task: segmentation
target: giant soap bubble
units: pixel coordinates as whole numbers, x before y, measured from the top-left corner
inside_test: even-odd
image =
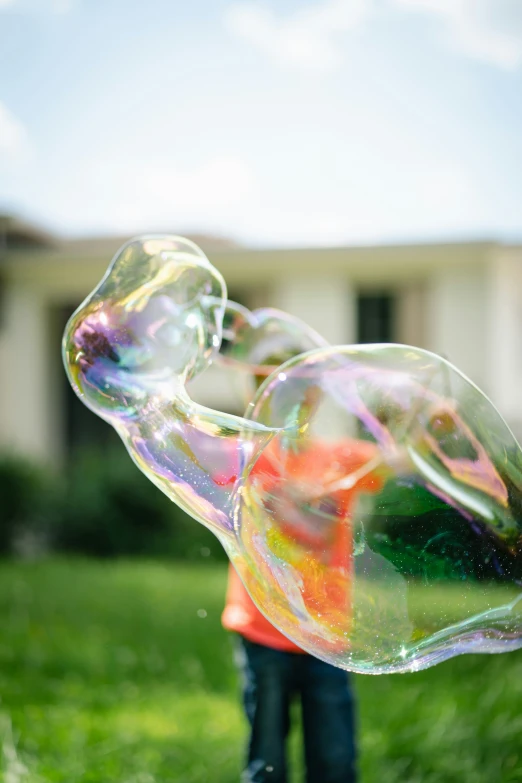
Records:
[[[464,652],[505,652],[522,646],[522,452],[509,429],[486,395],[447,361],[427,351],[401,345],[331,346],[301,322],[275,310],[250,311],[227,301],[225,282],[194,243],[175,237],[147,237],[130,242],[119,251],[102,282],[70,319],[64,337],[64,359],[70,382],[85,404],[116,428],[136,464],[161,490],[219,538],[257,606],[272,623],[305,650],[344,669],[368,673],[414,671]],[[185,385],[216,359],[257,377],[257,388],[243,418],[211,410],[192,401]]]

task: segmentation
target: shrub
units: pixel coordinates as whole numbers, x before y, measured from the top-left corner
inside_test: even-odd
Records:
[[[53,476],[43,468],[23,458],[11,455],[2,455],[0,459],[0,556],[12,553],[17,540],[30,536],[42,538],[46,538],[52,525],[52,520],[56,513],[56,487]]]
[[[106,452],[86,452],[74,459],[64,477],[63,496],[60,521],[55,530],[54,541],[58,550],[103,557],[124,555],[169,556],[175,558],[195,560],[205,556],[211,559],[224,558],[221,547],[213,535],[175,505],[138,470],[122,448]]]
[[[48,470],[25,459],[8,455],[0,457],[0,557],[12,554],[34,555],[51,548],[61,552],[100,557],[133,556],[157,556],[185,560],[225,560],[226,556],[214,535],[176,506],[138,470],[122,447],[107,452],[95,451],[81,453],[71,460],[66,470],[59,477]]]

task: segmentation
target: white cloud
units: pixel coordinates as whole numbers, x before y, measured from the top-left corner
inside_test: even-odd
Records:
[[[73,8],[77,0],[0,0],[0,11],[16,6],[18,10],[32,13],[41,12],[59,15],[69,13]]]
[[[17,161],[25,157],[29,149],[29,138],[26,130],[24,126],[0,100],[0,160],[5,159],[12,161]]]
[[[447,37],[452,48],[473,58],[507,69],[516,69],[522,65],[522,0],[390,0],[393,4],[406,10],[421,11],[437,17],[445,24]]]
[[[403,11],[416,11],[436,17],[444,27],[449,45],[454,49],[470,57],[507,69],[515,69],[522,65],[522,0],[382,0],[380,5],[373,0],[325,0],[285,16],[277,13],[261,2],[247,0],[233,4],[226,9],[224,19],[225,26],[230,33],[244,40],[277,63],[291,67],[313,70],[333,70],[342,63],[343,47],[343,34],[361,27],[368,18],[384,11],[384,2]]]
[[[306,8],[284,17],[275,14],[268,8],[256,2],[244,2],[233,4],[226,10],[224,19],[225,25],[229,32],[245,40],[278,63],[292,67],[316,70],[332,70],[342,63],[342,33],[354,30],[367,19],[373,6],[373,0],[326,0],[326,1]]]
[[[190,227],[216,227],[226,219],[237,220],[247,200],[255,193],[254,177],[246,164],[234,155],[223,155],[212,159],[190,170],[167,163],[149,164],[130,164],[126,162],[93,162],[77,175],[80,186],[77,199],[71,199],[70,194],[61,190],[62,197],[54,205],[61,221],[77,222],[86,219],[94,225],[104,225],[111,231],[134,232],[143,228],[147,230]],[[86,214],[85,203],[91,204]]]
[[[298,194],[292,199],[288,197],[274,205],[266,198],[261,200],[260,209],[256,212],[246,210],[241,226],[244,238],[264,244],[287,246],[323,246],[376,243],[443,236],[447,237],[477,233],[487,222],[482,193],[470,173],[453,161],[440,160],[423,166],[415,162],[411,165],[398,164],[387,170],[380,183],[380,188],[368,189],[357,180],[339,194],[319,193]]]
[[[51,11],[56,14],[65,14],[70,12],[73,8],[74,4],[74,0],[52,0],[51,5]]]

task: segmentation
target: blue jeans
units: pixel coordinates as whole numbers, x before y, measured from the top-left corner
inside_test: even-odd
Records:
[[[307,654],[284,652],[256,644],[239,637],[237,659],[243,678],[243,694],[245,711],[251,728],[246,768],[241,779],[245,783],[287,783],[286,742],[290,726],[290,706],[293,696],[299,695],[301,701],[307,783],[356,783],[356,769],[354,701],[348,674]]]

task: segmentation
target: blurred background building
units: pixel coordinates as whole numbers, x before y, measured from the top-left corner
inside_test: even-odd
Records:
[[[522,108],[522,3],[512,0],[378,0],[225,0],[191,3],[63,0],[0,0],[0,454],[8,448],[60,466],[76,447],[103,442],[111,430],[74,400],[61,367],[59,344],[66,318],[99,280],[117,248],[132,235],[171,227],[195,239],[226,278],[231,296],[250,307],[271,305],[301,316],[334,344],[390,340],[422,346],[446,356],[488,393],[515,429],[522,423],[522,328],[520,298],[522,267]],[[212,367],[191,391],[201,402],[238,413],[242,405],[227,380]],[[24,222],[3,215],[30,216]]]
[[[522,429],[522,410],[519,399],[522,386],[522,245],[487,242],[474,242],[293,249],[250,249],[216,236],[192,236],[227,280],[229,297],[249,307],[276,306],[304,319],[334,344],[396,342],[418,346],[444,355],[488,393],[516,432]],[[0,450],[13,450],[29,457],[62,464],[76,447],[101,445],[113,435],[109,427],[80,404],[70,389],[61,365],[59,346],[66,319],[102,277],[112,256],[128,237],[78,240],[65,240],[11,217],[2,217],[0,227]],[[228,377],[217,368],[211,368],[193,384],[192,393],[201,403],[239,414],[240,408]]]

